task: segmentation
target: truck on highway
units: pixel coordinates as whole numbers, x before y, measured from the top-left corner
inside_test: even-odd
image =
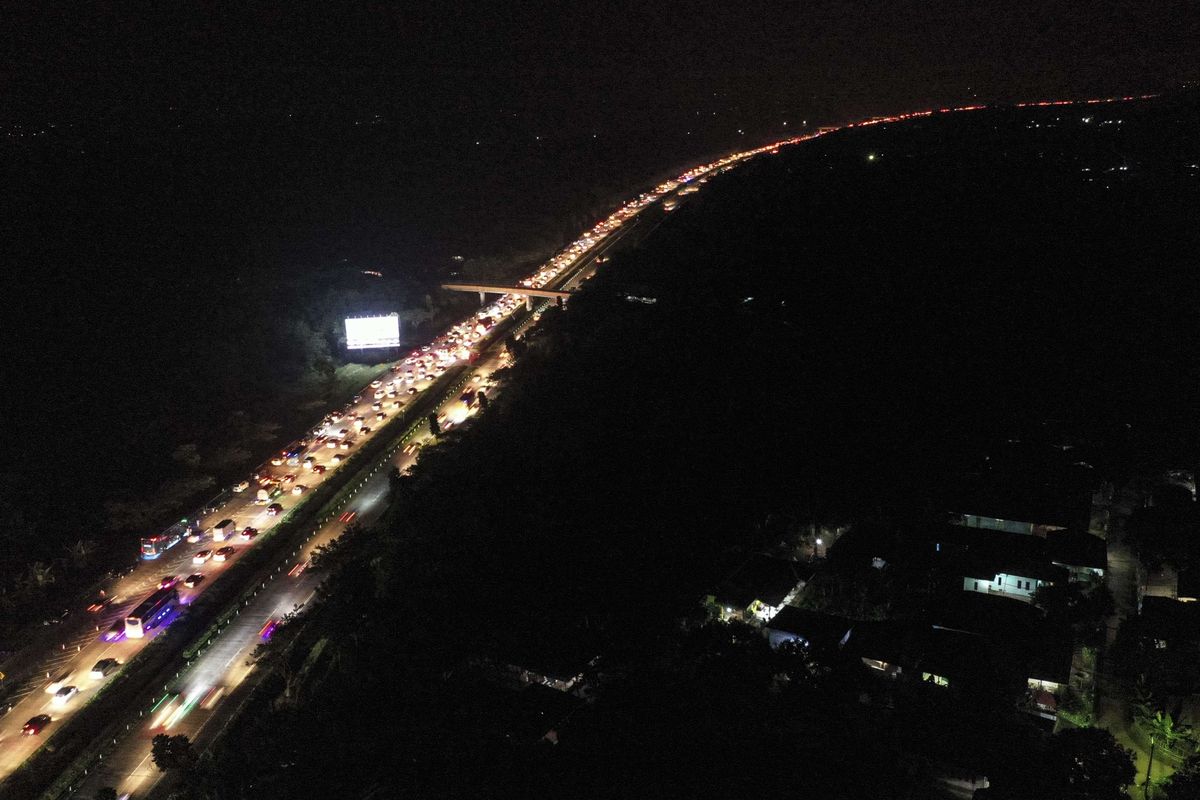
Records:
[[[236,533],[236,525],[232,519],[225,519],[214,525],[212,532],[212,538],[214,542],[220,542],[230,538]]]

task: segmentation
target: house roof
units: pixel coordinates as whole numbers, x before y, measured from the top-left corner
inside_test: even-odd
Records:
[[[1178,571],[1177,588],[1177,596],[1181,599],[1187,598],[1194,599],[1200,599],[1200,570],[1193,567],[1186,567]]]
[[[470,695],[470,706],[475,712],[473,723],[479,734],[519,744],[533,744],[540,740],[547,732],[561,724],[575,710],[586,702],[568,693],[557,691],[541,684],[531,684],[518,690],[504,688],[469,675],[459,685],[463,692]]]
[[[854,626],[846,645],[849,650],[861,657],[879,660],[911,670],[931,673],[953,681],[969,674],[976,674],[987,665],[989,656],[987,640],[982,636],[962,631],[951,630],[922,623],[902,621],[886,621],[870,623],[859,623]]]
[[[1029,632],[1028,645],[1025,655],[1028,663],[1028,678],[1064,684],[1069,683],[1073,651],[1073,640],[1071,631],[1048,624],[1044,624]]]
[[[494,654],[497,662],[533,672],[552,679],[567,681],[578,676],[595,660],[602,648],[593,630],[579,626],[558,629],[555,635],[548,635],[544,630],[533,628],[519,632],[513,631],[497,642]]]
[[[852,624],[849,620],[839,617],[793,606],[786,606],[763,627],[768,631],[776,631],[803,637],[814,649],[831,650],[839,644]]]
[[[1039,560],[1046,560],[1046,542],[1041,538],[1007,531],[969,527],[947,523],[933,523],[914,529],[908,538],[941,545],[944,550],[948,548],[969,551],[992,551],[1006,553],[1028,559]]]
[[[1047,556],[1054,563],[1076,568],[1091,568],[1103,570],[1107,568],[1107,544],[1105,540],[1083,531],[1069,529],[1061,531],[1053,531],[1048,534],[1046,541]]]
[[[1002,490],[992,486],[982,486],[960,491],[950,498],[947,504],[947,511],[958,514],[967,514],[1044,525],[1084,528],[1089,523],[1090,509],[1090,498],[1082,493],[1062,488],[1043,486],[1033,486],[1017,491]]]
[[[1028,632],[1042,625],[1045,615],[1041,610],[1030,604],[1014,602],[1006,598],[974,592],[960,592],[951,603],[940,604],[933,608],[929,617],[930,622],[947,627],[1004,639],[1014,639],[1024,637]]]
[[[1171,598],[1158,596],[1148,596],[1143,599],[1140,619],[1147,633],[1155,638],[1167,641],[1196,641],[1200,636],[1200,604],[1180,601]]]
[[[1066,583],[1068,575],[1065,569],[1042,561],[1002,552],[981,550],[973,550],[963,561],[963,572],[966,577],[991,580],[997,575],[1002,573],[1016,577],[1055,583]]]
[[[744,609],[756,600],[775,607],[782,605],[785,597],[801,582],[811,577],[813,569],[810,565],[773,557],[758,552],[745,561],[729,576],[721,582],[713,595],[719,604]]]
[[[538,684],[531,684],[513,695],[508,737],[516,741],[538,741],[549,731],[562,723],[569,714],[583,704],[582,700],[569,694]]]

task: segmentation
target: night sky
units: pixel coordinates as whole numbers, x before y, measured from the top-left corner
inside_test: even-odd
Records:
[[[137,353],[153,349],[163,333],[210,320],[211,287],[259,269],[276,280],[343,267],[430,278],[460,255],[514,259],[556,247],[653,182],[714,155],[865,116],[957,103],[1128,94],[1172,89],[1200,78],[1200,16],[1191,2],[1093,4],[965,1],[935,3],[731,2],[560,4],[363,4],[298,8],[291,4],[8,4],[0,15],[0,174],[7,260],[0,288],[10,299],[3,345],[17,390],[4,393],[9,418],[71,368],[91,405],[138,390]]]
[[[950,101],[1162,89],[1197,78],[1200,60],[1200,16],[1192,3],[963,2],[891,2],[727,2],[555,4],[361,4],[297,11],[288,4],[170,4],[152,9],[105,3],[49,9],[39,4],[10,4],[3,18],[5,96],[14,122],[172,106],[193,110],[216,107],[279,112],[343,107],[398,115],[417,130],[439,130],[449,147],[516,131],[551,138],[640,131],[646,140],[687,134],[762,137],[806,117],[832,120]]]

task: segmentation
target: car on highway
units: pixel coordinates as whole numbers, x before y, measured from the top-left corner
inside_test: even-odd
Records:
[[[200,573],[192,573],[184,581],[184,586],[188,588],[194,588],[200,584],[206,577]]]
[[[374,399],[378,400],[386,396],[386,392],[382,390],[376,390],[374,393]]]
[[[418,391],[415,387],[411,387],[406,390],[409,395],[415,395],[419,392]]]
[[[325,473],[327,469],[325,465],[317,464],[313,466],[312,471],[316,474],[320,475]]]
[[[376,420],[381,421],[386,420],[388,415],[381,411],[376,413]]]
[[[252,541],[258,534],[258,529],[251,527],[245,527],[238,536],[244,541]]]
[[[340,464],[342,460],[342,456],[338,455],[334,455],[330,460],[331,464],[336,465]]]
[[[44,728],[50,724],[52,720],[50,716],[45,714],[40,714],[33,717],[26,722],[22,729],[22,735],[38,735]]]
[[[268,620],[260,630],[259,635],[261,639],[268,640],[279,625],[279,621],[273,618]]]
[[[74,670],[70,669],[61,672],[51,680],[45,689],[45,693],[50,694],[55,694],[61,689],[68,685],[74,676]]]
[[[178,576],[168,575],[160,579],[158,587],[160,589],[167,589],[177,584],[179,580]]]
[[[213,555],[213,560],[217,562],[224,562],[236,552],[236,548],[228,546],[218,549]]]
[[[113,601],[103,595],[92,600],[87,607],[87,611],[91,613],[98,613],[108,606]]]
[[[268,516],[277,516],[282,513],[283,509],[282,505],[278,503],[275,503],[268,506],[267,511]]]
[[[344,450],[349,450],[353,445],[353,440],[344,440],[339,443],[339,449]]]
[[[370,383],[371,388],[375,388],[376,389],[382,387],[382,381],[378,380],[375,380]]]
[[[90,672],[90,677],[94,679],[102,679],[106,677],[120,665],[116,658],[106,658],[100,660],[94,664]]]
[[[378,411],[382,409],[383,405],[381,402],[374,402],[371,406],[373,410]]]
[[[249,481],[244,480],[232,486],[235,493],[245,492],[249,487]]]
[[[285,459],[282,455],[278,455],[271,458],[270,463],[275,466],[281,466],[285,463]]]
[[[202,541],[204,535],[202,531],[197,530],[193,530],[188,534],[187,541],[190,543],[197,543]]]
[[[307,487],[303,485],[297,484],[292,488],[292,494],[296,496],[302,495],[306,490]]]
[[[372,432],[372,428],[365,426],[359,431],[360,435],[368,435]]]
[[[102,640],[108,642],[116,641],[123,637],[125,633],[125,623],[124,619],[119,619],[112,624],[101,636]]]
[[[296,474],[287,474],[282,478],[282,483],[286,484],[290,484],[295,482],[296,478]]]
[[[53,704],[57,706],[65,706],[74,697],[78,694],[78,688],[72,684],[61,688],[55,693],[52,699]]]
[[[201,550],[194,555],[192,559],[192,564],[202,564],[206,562],[211,558],[212,554],[211,550]]]

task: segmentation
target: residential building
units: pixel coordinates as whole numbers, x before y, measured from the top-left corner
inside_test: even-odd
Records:
[[[1092,582],[1102,579],[1107,569],[1107,542],[1097,536],[1081,531],[1068,529],[1049,533],[1046,539],[1046,554],[1050,563],[1068,570],[1070,582]]]
[[[762,624],[770,620],[804,588],[813,571],[812,566],[759,553],[753,555],[739,566],[731,575],[721,582],[714,593],[706,598],[706,603],[723,622],[735,619],[754,624]]]

